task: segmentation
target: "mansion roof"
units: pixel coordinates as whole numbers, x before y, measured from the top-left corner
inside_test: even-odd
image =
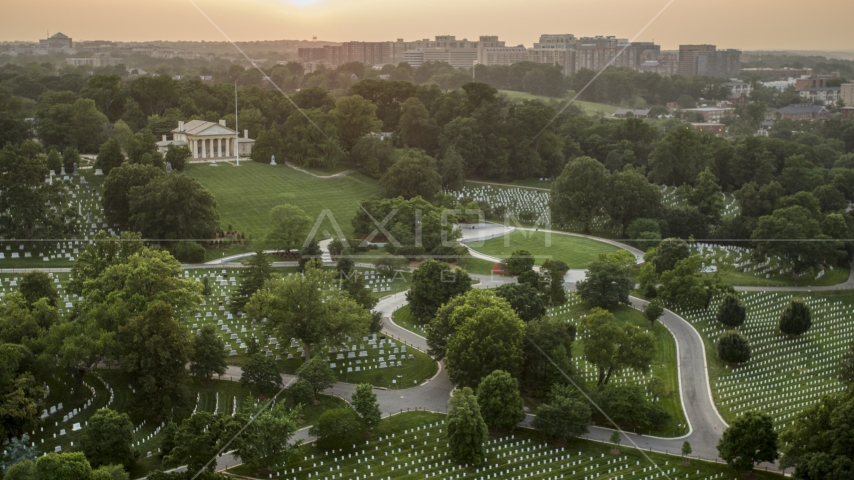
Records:
[[[172,130],[172,133],[181,133],[194,136],[210,136],[235,135],[235,131],[218,123],[199,120],[192,120],[183,125],[183,131],[179,127]]]

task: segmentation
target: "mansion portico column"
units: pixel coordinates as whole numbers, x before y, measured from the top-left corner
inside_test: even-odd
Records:
[[[202,158],[207,158],[207,141],[206,139],[202,139]]]
[[[223,157],[227,155],[224,155],[225,143],[225,139],[223,138],[219,138],[218,141],[219,153],[218,157]]]

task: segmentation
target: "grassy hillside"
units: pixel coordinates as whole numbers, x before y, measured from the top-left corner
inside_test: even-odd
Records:
[[[617,107],[605,104],[576,100],[573,104],[584,110],[587,114],[595,114],[602,113],[608,115],[616,111]],[[547,102],[551,100],[562,102],[568,100],[565,98],[559,98],[535,95],[529,93],[505,90],[499,90],[499,92],[506,95],[509,99],[528,100],[539,100]]]
[[[381,192],[375,181],[355,173],[342,177],[322,179],[292,169],[286,166],[273,166],[245,161],[239,168],[225,163],[215,167],[205,164],[192,164],[187,167],[187,174],[198,179],[216,198],[221,216],[221,223],[224,228],[229,226],[255,239],[265,236],[268,231],[268,212],[277,205],[288,203],[298,206],[315,220],[325,210],[329,211],[346,236],[353,236],[350,223],[358,208],[359,202]],[[328,217],[323,222],[319,230],[321,236],[325,230],[334,235],[333,224]]]

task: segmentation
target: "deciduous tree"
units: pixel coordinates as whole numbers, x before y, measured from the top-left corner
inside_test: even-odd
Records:
[[[532,269],[535,263],[535,260],[532,254],[526,250],[521,249],[512,252],[510,257],[506,261],[508,269],[508,273],[513,276],[519,277],[518,276]]]
[[[265,404],[256,404],[251,396],[244,404],[243,414],[247,417],[254,419],[239,436],[235,453],[243,462],[256,468],[270,468],[287,463],[296,452],[303,441],[290,442],[292,438],[298,429],[298,421],[301,410],[300,406],[289,411],[285,402],[278,402],[271,408]]]
[[[359,338],[367,334],[371,321],[371,314],[359,305],[338,288],[332,288],[335,284],[334,274],[310,267],[302,274],[295,274],[281,279],[275,278],[267,282],[264,289],[254,294],[246,307],[247,316],[254,319],[269,318],[266,324],[267,332],[279,339],[295,338],[303,342],[306,361],[311,358],[310,344],[340,344],[348,337]]]
[[[480,379],[495,370],[504,370],[516,378],[520,375],[524,359],[523,345],[525,325],[505,302],[502,306],[490,307],[479,311],[465,320],[447,340],[445,362],[449,377],[457,385],[476,387]]]
[[[104,182],[103,207],[108,222],[126,228],[130,225],[131,209],[130,205],[131,191],[134,187],[143,187],[155,179],[165,176],[163,171],[149,165],[129,164],[123,165],[119,164],[104,172],[107,176]]]
[[[550,205],[552,222],[562,225],[579,224],[584,233],[590,233],[593,219],[603,213],[606,203],[610,174],[600,162],[590,157],[579,157],[569,162],[559,176],[552,185]]]
[[[311,427],[309,433],[317,438],[317,446],[325,450],[333,448],[351,445],[358,441],[362,438],[365,428],[364,424],[356,412],[348,407],[328,410],[321,414],[315,425]]]
[[[247,364],[243,367],[240,382],[242,387],[254,388],[265,393],[269,393],[282,387],[282,380],[278,366],[273,358],[265,356],[263,353],[258,352],[250,355]]]
[[[488,435],[488,428],[481,415],[480,408],[475,395],[471,388],[463,387],[455,390],[449,402],[447,418],[447,436],[449,447],[449,454],[452,460],[459,464],[470,465],[477,465],[483,460],[486,454],[485,446]]]
[[[299,207],[289,204],[283,204],[273,208],[270,212],[270,231],[265,239],[270,248],[288,251],[294,249],[299,249],[306,240],[311,226],[312,219]]]
[[[379,424],[381,417],[381,413],[376,395],[373,391],[373,385],[364,383],[357,385],[355,390],[351,397],[351,404],[356,412],[368,428],[372,428]]]
[[[408,199],[419,196],[429,201],[433,199],[436,194],[442,191],[442,177],[439,172],[436,160],[422,151],[414,149],[409,149],[399,155],[397,160],[389,167],[384,176],[379,180],[385,191],[388,198],[401,197]]]
[[[612,254],[600,254],[599,259],[591,263],[587,270],[585,280],[577,282],[576,288],[581,298],[592,305],[604,308],[611,308],[621,304],[629,304],[629,292],[634,288],[631,269],[635,262],[634,255],[627,251],[621,250]]]
[[[227,354],[224,340],[218,335],[215,328],[211,325],[204,325],[193,339],[193,352],[190,357],[191,362],[189,368],[192,375],[203,378],[208,381],[212,378],[213,374],[221,375],[225,373],[227,365],[226,359]]]
[[[501,286],[494,290],[496,295],[508,301],[521,320],[528,322],[542,317],[546,313],[546,309],[539,294],[536,289],[526,284],[514,284],[508,283]]]
[[[448,302],[451,298],[468,292],[471,288],[472,280],[466,271],[457,267],[452,269],[446,264],[433,259],[428,259],[420,264],[413,274],[410,289],[405,296],[409,304],[410,310],[416,320],[422,324],[429,322],[435,315],[440,306]]]
[[[377,106],[359,95],[352,95],[339,98],[336,102],[335,108],[330,112],[337,122],[340,134],[342,147],[349,153],[359,139],[372,132],[379,132],[383,123],[376,117]]]
[[[735,293],[730,293],[725,295],[718,307],[717,314],[718,321],[730,328],[738,328],[744,323],[746,316],[746,309],[741,303],[739,298]]]
[[[593,308],[590,313],[581,319],[579,323],[579,330],[582,335],[585,354],[585,359],[599,369],[599,386],[607,384],[613,374],[620,374],[626,367],[646,373],[649,369],[649,365],[655,354],[655,339],[652,334],[628,323],[621,327],[617,325],[613,315],[608,311],[597,308]]]
[[[21,279],[18,286],[18,290],[23,296],[31,308],[40,299],[45,298],[48,304],[55,307],[59,297],[59,295],[50,277],[47,273],[40,271],[31,271],[24,274]]]
[[[189,361],[192,350],[192,345],[187,329],[175,320],[172,306],[162,301],[155,301],[148,306],[145,311],[129,321],[127,325],[119,331],[124,355],[121,359],[121,369],[128,374],[136,393],[133,398],[133,406],[136,410],[164,417],[174,408],[186,406],[189,401],[188,379],[186,365]]]
[[[92,466],[97,467],[102,465],[121,464],[129,469],[133,467],[139,452],[135,451],[132,446],[134,439],[133,434],[134,427],[127,413],[122,413],[106,408],[96,411],[88,420],[81,439],[81,448]]]
[[[742,335],[735,331],[728,331],[721,335],[718,340],[717,350],[720,359],[728,363],[732,364],[745,362],[749,360],[751,352],[750,346],[748,340]]]
[[[337,377],[330,367],[327,361],[319,357],[315,357],[305,362],[298,372],[298,377],[303,380],[307,381],[311,385],[315,395],[324,390],[331,387],[337,379]]]
[[[523,410],[524,402],[520,394],[518,381],[507,372],[500,370],[496,370],[483,378],[477,388],[477,402],[480,407],[483,420],[490,427],[506,429],[511,429],[525,418],[525,414]]]
[[[232,297],[230,306],[232,313],[236,315],[243,310],[253,294],[263,287],[265,283],[273,277],[272,264],[268,256],[260,250],[246,260],[246,268],[241,269],[239,276],[239,283],[237,291]]]
[[[140,232],[145,238],[168,239],[212,239],[219,230],[219,215],[216,201],[209,191],[195,179],[186,175],[171,175],[163,177],[156,177],[146,184],[132,188],[128,199],[129,209],[129,223],[132,230]]]
[[[559,384],[554,384],[550,391],[546,403],[539,406],[533,424],[534,428],[552,437],[566,441],[580,436],[587,433],[591,420],[591,409],[585,400],[570,386]]]
[[[758,462],[773,462],[779,458],[778,447],[778,435],[774,428],[772,417],[765,413],[752,411],[747,411],[735,419],[725,431],[717,446],[720,456],[732,468],[742,471],[751,471]]]
[[[791,336],[797,336],[801,335],[809,330],[812,324],[810,308],[801,300],[793,299],[781,315],[779,325],[780,331],[785,334]]]
[[[660,301],[656,300],[651,300],[644,308],[643,312],[645,317],[650,323],[651,328],[654,327],[655,322],[664,314],[664,309]]]

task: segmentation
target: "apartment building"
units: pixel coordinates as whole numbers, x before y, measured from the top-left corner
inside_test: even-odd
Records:
[[[724,78],[737,77],[741,70],[740,61],[741,51],[734,49],[720,50],[714,45],[680,45],[679,54],[679,63],[678,74],[685,76],[712,76]]]
[[[854,107],[854,83],[847,83],[841,85],[840,90],[839,101],[846,107]]]
[[[560,66],[564,75],[570,75],[576,71],[576,48],[578,39],[573,34],[545,34],[540,36],[539,42],[534,43],[533,48],[527,49],[527,53],[526,60],[536,63],[549,64]]]

